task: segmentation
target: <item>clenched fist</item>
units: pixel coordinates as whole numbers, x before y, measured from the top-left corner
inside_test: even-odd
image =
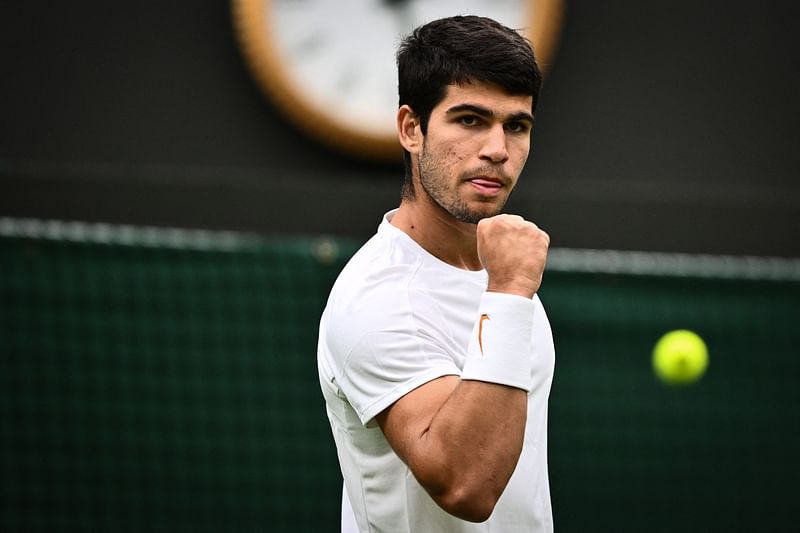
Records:
[[[487,291],[509,293],[531,298],[541,285],[550,239],[548,234],[540,229],[533,223],[517,215],[503,214],[483,219],[477,224],[477,247],[479,258],[488,275]]]

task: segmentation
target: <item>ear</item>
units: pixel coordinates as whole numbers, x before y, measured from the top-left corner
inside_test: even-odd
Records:
[[[422,143],[422,136],[419,119],[412,109],[407,105],[403,105],[398,109],[397,116],[397,126],[399,142],[407,151],[413,154],[417,154]]]

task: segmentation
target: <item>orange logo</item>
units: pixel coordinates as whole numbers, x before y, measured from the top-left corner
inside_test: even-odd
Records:
[[[483,355],[482,341],[482,332],[483,324],[485,320],[490,320],[490,317],[486,314],[482,314],[479,321],[479,325],[478,338],[480,350],[482,355]]]

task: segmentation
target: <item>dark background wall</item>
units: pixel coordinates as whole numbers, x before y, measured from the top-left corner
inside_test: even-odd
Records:
[[[233,34],[229,3],[222,0],[114,3],[86,0],[67,3],[4,5],[0,19],[0,216],[51,218],[188,227],[237,229],[269,234],[330,234],[365,238],[373,231],[381,214],[397,203],[402,167],[367,163],[331,151],[297,131],[265,100],[247,73]],[[540,105],[532,157],[509,208],[537,221],[552,234],[554,246],[761,255],[800,256],[800,202],[798,128],[800,81],[795,30],[800,4],[787,0],[758,3],[743,0],[696,2],[688,0],[608,1],[569,1],[559,49]]]

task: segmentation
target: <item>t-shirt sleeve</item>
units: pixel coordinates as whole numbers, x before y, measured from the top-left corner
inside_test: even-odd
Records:
[[[368,332],[354,345],[346,360],[338,384],[364,425],[368,425],[374,417],[410,391],[436,378],[447,375],[460,375],[460,370],[443,344],[426,334],[412,328]]]
[[[415,263],[381,266],[390,251],[382,251],[360,261],[368,264],[368,268],[361,264],[342,276],[333,290],[321,322],[319,353],[328,366],[338,394],[343,395],[363,425],[374,426],[374,417],[409,392],[432,380],[445,375],[460,375],[466,346],[465,338],[460,338],[438,296],[427,283],[417,288],[413,282],[419,265]]]

